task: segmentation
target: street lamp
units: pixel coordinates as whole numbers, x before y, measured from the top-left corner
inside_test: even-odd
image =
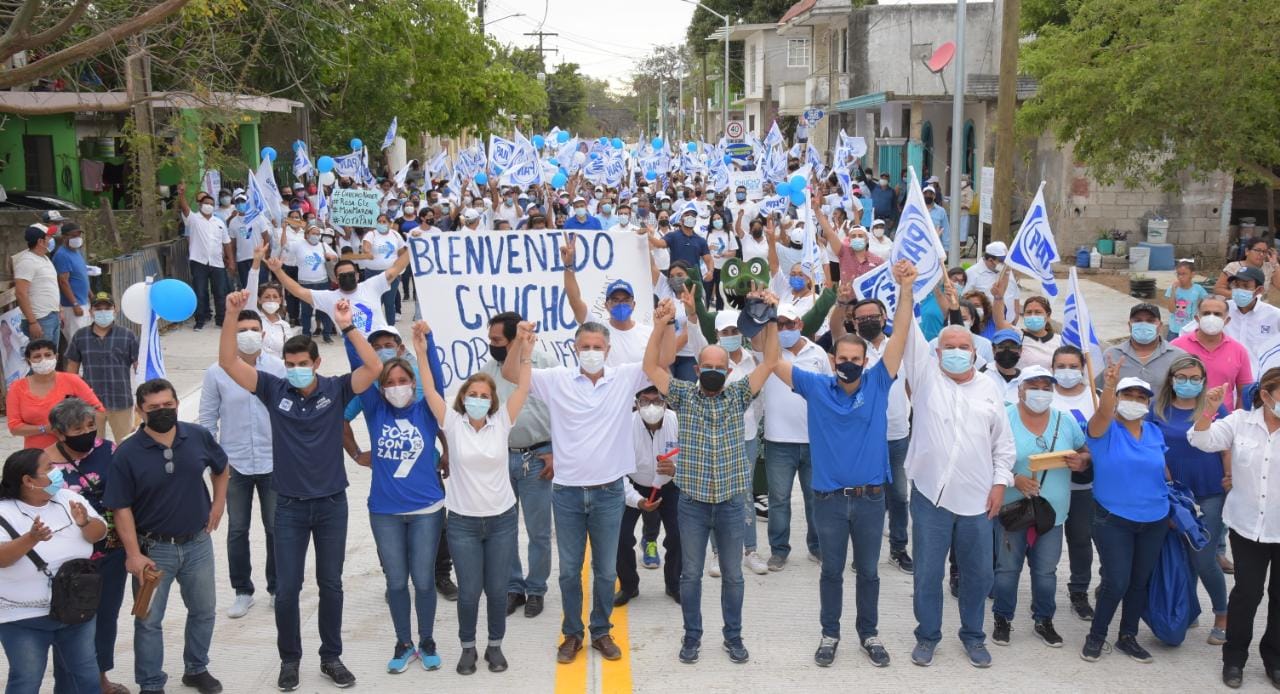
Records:
[[[698,6],[724,21],[724,52],[722,106],[722,130],[727,129],[728,123],[729,73],[729,48],[730,20],[728,16],[720,13],[697,0],[682,0],[687,3]]]
[[[527,16],[523,13],[516,13],[508,15],[489,21],[485,22],[483,26],[487,27],[509,18]]]

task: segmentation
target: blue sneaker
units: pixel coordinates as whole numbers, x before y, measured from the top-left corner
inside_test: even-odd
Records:
[[[442,661],[436,650],[436,646],[433,640],[427,639],[419,643],[418,654],[423,668],[428,671],[434,671],[441,667]]]
[[[916,665],[924,667],[931,666],[936,645],[918,641],[912,652],[911,657],[912,662]]]
[[[965,644],[965,648],[970,664],[976,668],[987,668],[991,666],[992,662],[991,656],[983,643]]]
[[[699,658],[700,641],[686,636],[683,640],[681,648],[678,655],[680,662],[687,664],[692,664],[697,662]]]
[[[736,638],[724,642],[724,649],[728,654],[731,661],[738,664],[746,663],[749,658],[749,654],[743,643],[742,638]]]
[[[396,643],[395,650],[392,659],[388,662],[387,669],[389,673],[396,674],[405,672],[410,666],[414,659],[418,657],[418,653],[412,644],[406,644]]]
[[[649,569],[656,569],[660,567],[661,563],[658,552],[658,547],[656,541],[644,542],[643,563],[644,568]]]

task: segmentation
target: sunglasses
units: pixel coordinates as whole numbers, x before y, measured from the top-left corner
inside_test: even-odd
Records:
[[[171,448],[165,448],[163,451],[163,456],[166,462],[165,461],[164,469],[167,474],[172,475],[174,471],[173,452]]]

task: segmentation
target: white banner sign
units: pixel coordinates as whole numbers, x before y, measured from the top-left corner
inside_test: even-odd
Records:
[[[979,223],[992,224],[995,171],[993,167],[981,167],[981,174],[979,200]]]
[[[731,171],[729,174],[729,184],[730,192],[734,192],[740,186],[745,186],[748,200],[759,200],[764,196],[763,185],[763,173],[758,171]]]
[[[23,317],[20,308],[14,308],[0,315],[0,362],[3,366],[4,374],[4,383],[6,388],[16,380],[25,376],[30,370],[28,364],[23,356],[23,352],[29,340],[21,330],[21,324]]]
[[[577,365],[572,339],[578,327],[565,292],[560,250],[571,238],[575,248],[576,276],[594,321],[605,322],[609,313],[604,309],[605,290],[611,282],[621,279],[631,283],[636,295],[634,319],[643,324],[652,323],[652,284],[646,239],[636,235],[584,230],[569,234],[558,230],[534,231],[473,231],[465,234],[439,234],[410,238],[411,269],[421,301],[423,317],[432,329],[443,370],[445,391],[454,391],[488,359],[488,319],[501,312],[514,311],[536,325],[541,349],[566,366]]]
[[[379,214],[379,201],[382,194],[377,190],[351,189],[335,189],[329,201],[331,223],[341,226],[364,227],[370,228],[376,225]]]
[[[848,141],[849,152],[852,157],[859,158],[863,157],[867,152],[867,145],[864,137],[850,137]]]

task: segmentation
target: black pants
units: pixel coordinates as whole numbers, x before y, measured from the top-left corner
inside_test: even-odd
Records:
[[[661,503],[655,511],[660,517],[665,533],[663,544],[665,555],[663,568],[666,590],[678,594],[682,561],[682,554],[677,516],[680,492],[673,482],[669,482],[660,488],[659,496]],[[619,545],[617,553],[616,572],[623,591],[638,590],[639,580],[636,564],[635,543],[635,525],[643,512],[629,506],[624,509],[619,536]],[[628,478],[625,483],[630,484],[647,499],[653,488],[634,483]]]
[[[1226,639],[1223,649],[1223,664],[1243,667],[1247,661],[1249,648],[1253,637],[1254,618],[1262,598],[1265,583],[1268,600],[1266,627],[1259,645],[1259,652],[1268,673],[1280,666],[1280,587],[1276,578],[1280,570],[1280,544],[1255,542],[1242,537],[1233,530],[1228,533],[1235,565],[1234,586],[1229,594]]]
[[[642,530],[641,538],[643,543],[656,542],[660,533],[661,514],[656,510],[649,512],[642,512],[641,516]]]
[[[298,325],[300,316],[301,300],[289,292],[285,292],[286,306],[287,315],[291,325]],[[299,275],[297,266],[284,265],[284,270],[287,276],[297,282]]]
[[[710,281],[703,280],[704,292],[707,308],[713,308],[718,311],[723,310],[724,306],[724,300],[720,291],[721,277],[721,273],[720,269],[714,269]]]
[[[436,554],[435,569],[436,580],[447,579],[451,577],[452,563],[447,536],[447,515],[441,525],[441,535]]]

